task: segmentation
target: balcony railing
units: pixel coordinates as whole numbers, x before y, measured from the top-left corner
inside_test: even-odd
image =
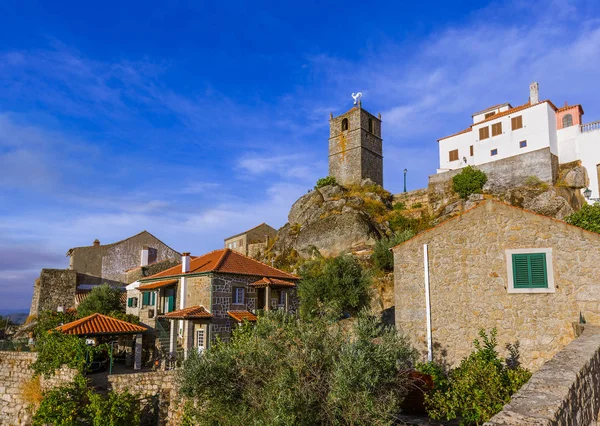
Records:
[[[600,130],[600,121],[596,121],[596,122],[589,123],[580,125],[581,131],[582,133],[587,132],[598,130]]]

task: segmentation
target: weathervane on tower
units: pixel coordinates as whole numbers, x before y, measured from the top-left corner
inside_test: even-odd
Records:
[[[362,97],[363,96],[361,92],[356,93],[356,95],[353,91],[352,96],[354,100],[354,105],[357,105],[357,103],[360,103],[360,100]]]

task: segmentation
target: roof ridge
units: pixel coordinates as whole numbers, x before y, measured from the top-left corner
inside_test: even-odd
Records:
[[[301,278],[297,276],[290,273],[274,267],[275,266],[268,265],[268,264],[257,260],[253,258],[242,253],[236,251],[235,253],[248,259],[254,262],[262,264],[270,268],[296,279],[297,279]]]
[[[229,248],[225,248],[224,250],[223,248],[223,253],[216,263],[212,270],[217,272],[222,265],[225,259],[231,251]]]

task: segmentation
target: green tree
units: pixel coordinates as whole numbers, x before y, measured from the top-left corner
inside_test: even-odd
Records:
[[[476,169],[471,166],[467,166],[459,173],[452,178],[454,191],[459,194],[463,198],[468,198],[470,194],[481,193],[484,185],[487,181],[487,176],[483,171]]]
[[[392,328],[381,327],[374,316],[360,314],[348,331],[344,332],[340,323],[324,316],[307,321],[280,312],[271,312],[259,317],[254,327],[247,325],[235,329],[230,342],[219,342],[211,347],[201,356],[194,355],[187,359],[179,376],[180,390],[183,395],[193,399],[194,403],[185,405],[187,424],[208,425],[339,425],[346,424],[392,425],[409,384],[407,373],[414,358],[414,352],[406,341]]]
[[[348,255],[341,255],[334,258],[324,258],[305,263],[301,268],[300,273],[302,279],[298,287],[298,295],[300,299],[300,314],[305,318],[320,313],[325,306],[335,309],[338,314],[346,314],[355,315],[370,303],[370,291],[371,277],[355,257]]]
[[[406,241],[415,235],[412,230],[409,229],[389,237],[385,237],[378,241],[375,246],[372,254],[371,259],[376,269],[380,271],[387,272],[393,271],[394,264],[393,263],[393,254],[390,249],[399,244]]]
[[[600,203],[596,203],[592,205],[586,204],[578,211],[565,218],[566,222],[592,232],[600,233]]]
[[[90,293],[79,305],[77,309],[78,313],[82,317],[97,313],[108,315],[115,311],[119,312],[124,310],[121,301],[122,290],[104,283],[103,285],[94,287]]]
[[[426,395],[426,402],[428,413],[432,418],[439,420],[444,419],[449,420],[458,419],[461,425],[482,424],[498,413],[516,391],[530,379],[531,373],[527,370],[520,367],[518,363],[513,363],[509,366],[500,358],[496,350],[496,332],[494,328],[488,337],[484,330],[480,331],[481,342],[477,338],[474,342],[475,350],[466,358],[461,361],[460,365],[449,373],[447,381],[436,378],[436,386],[432,392]],[[511,355],[513,360],[519,358],[514,352],[518,346],[511,345],[512,350]]]

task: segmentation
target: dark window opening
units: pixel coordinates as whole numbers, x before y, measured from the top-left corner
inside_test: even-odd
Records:
[[[562,119],[563,128],[569,127],[573,125],[573,119],[571,114],[566,114]]]
[[[498,150],[496,149],[492,149],[491,152],[491,156],[494,156],[498,154]]]
[[[486,113],[484,117],[486,118],[484,119],[486,119],[495,115],[497,113],[495,112],[489,112],[491,113]]]
[[[373,133],[373,122],[372,118],[369,118],[368,121],[368,131],[371,133]]]
[[[342,121],[341,130],[344,131],[348,130],[348,119],[346,118],[345,117]]]
[[[524,148],[527,147],[527,142],[526,140],[524,141],[520,141],[519,144],[520,148]]]

